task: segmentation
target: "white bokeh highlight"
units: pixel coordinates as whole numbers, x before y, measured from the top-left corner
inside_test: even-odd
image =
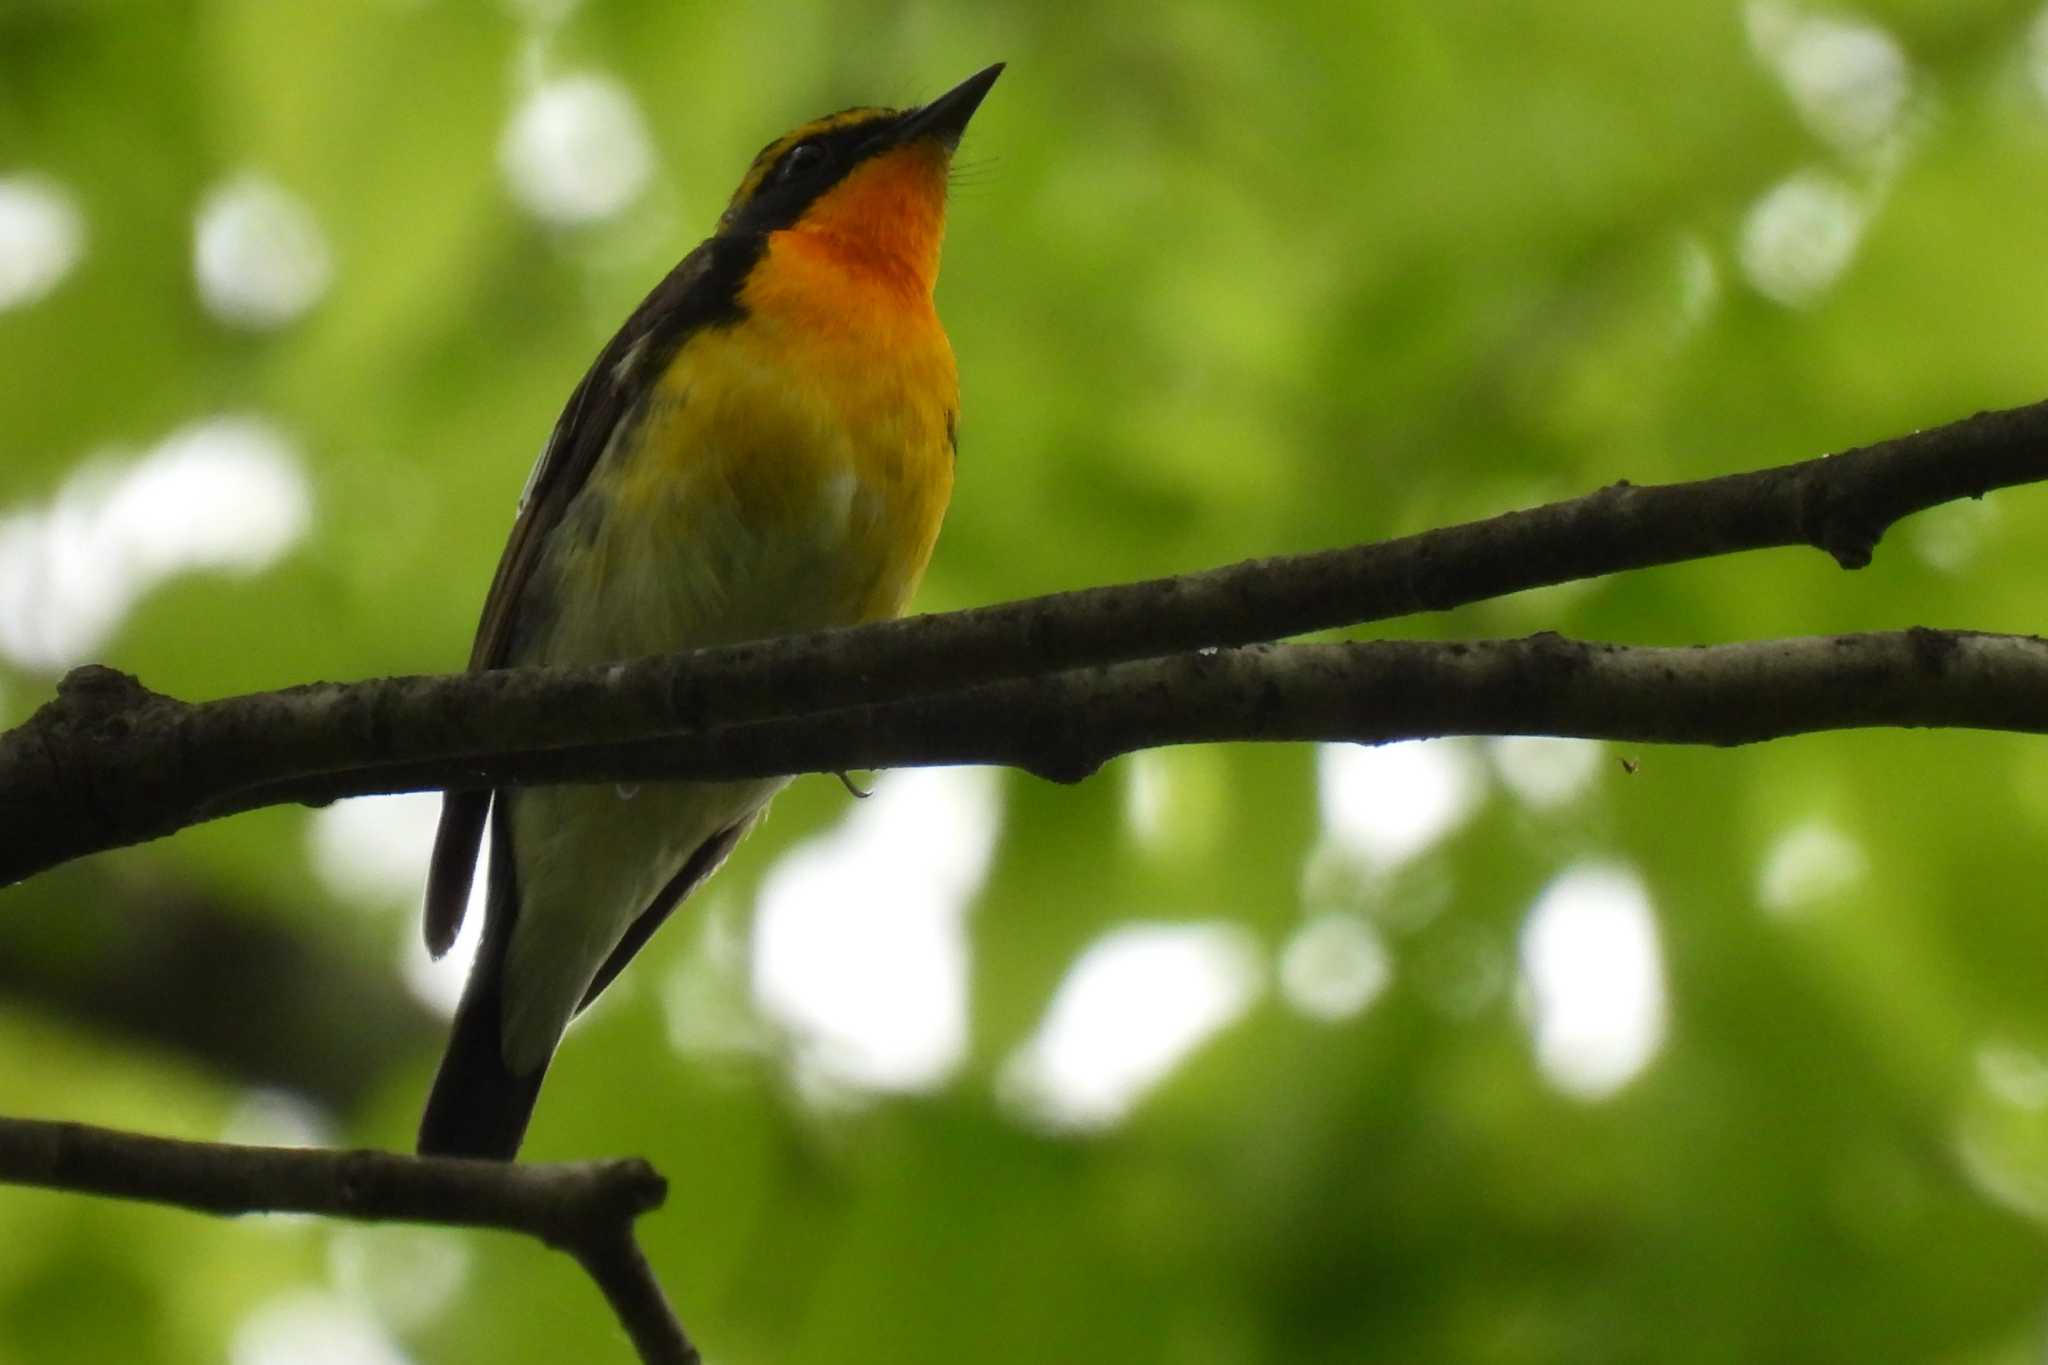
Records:
[[[1110,769],[1121,778],[1125,824],[1134,844],[1148,856],[1166,859],[1197,859],[1210,853],[1227,828],[1235,793],[1230,770],[1220,750],[1198,746],[1179,746],[1133,753]]]
[[[1788,307],[1809,307],[1833,286],[1853,261],[1864,231],[1868,210],[1863,196],[1838,177],[1810,169],[1790,176],[1763,194],[1747,213],[1739,232],[1738,257],[1745,276],[1758,293]]]
[[[279,328],[299,318],[325,294],[333,278],[332,254],[318,219],[307,205],[272,179],[249,172],[220,185],[205,195],[197,215],[194,243],[194,271],[201,302],[213,316],[232,325],[259,330]]]
[[[258,1089],[245,1094],[229,1113],[222,1126],[219,1141],[248,1145],[305,1148],[331,1144],[335,1137],[334,1123],[322,1109],[297,1095],[274,1089]]]
[[[547,222],[572,226],[612,218],[638,200],[650,181],[655,162],[652,140],[638,105],[624,85],[609,76],[585,72],[539,81],[512,115],[499,147],[500,166],[513,196],[528,212]]]
[[[1066,973],[1037,1032],[1007,1061],[998,1083],[1003,1101],[1028,1121],[1056,1131],[1098,1130],[1118,1123],[1199,1046],[1246,1013],[1263,989],[1263,961],[1255,941],[1240,927],[1224,923],[1146,924],[1119,926],[1088,947]]]
[[[256,418],[219,416],[182,428],[139,459],[91,458],[69,477],[46,506],[0,512],[0,655],[21,667],[56,672],[98,653],[137,602],[157,585],[179,574],[203,570],[247,577],[268,568],[302,538],[311,522],[312,494],[297,447],[273,426]]]
[[[1001,818],[999,786],[988,770],[933,768],[888,773],[836,829],[797,845],[776,864],[760,885],[750,965],[755,998],[765,1015],[787,1032],[796,1049],[798,1076],[812,1095],[844,1091],[921,1091],[945,1082],[965,1056],[968,1036],[968,912],[987,875]]]
[[[322,887],[340,900],[375,914],[395,914],[401,921],[398,970],[410,993],[436,1012],[451,1016],[460,998],[480,940],[486,902],[491,838],[488,824],[479,850],[462,925],[451,950],[437,961],[429,956],[417,928],[442,801],[440,792],[421,792],[365,797],[341,801],[314,812],[307,828],[309,861]]]
[[[1362,916],[1343,912],[1328,912],[1312,917],[1290,936],[1279,957],[1279,980],[1282,997],[1295,1011],[1323,1022],[1336,1022],[1358,1015],[1374,1001],[1392,979],[1392,962],[1383,940],[1372,924]]]
[[[1954,501],[1912,517],[1906,525],[1908,544],[1923,562],[1940,572],[1953,576],[1962,574],[1971,568],[1998,530],[1999,506],[1989,499]]]
[[[2029,28],[2025,56],[2026,71],[2035,96],[2048,106],[2048,5],[2044,5]]]
[[[357,798],[337,802],[314,812],[307,827],[310,858],[316,877],[331,895],[367,909],[418,908],[443,801],[439,792],[419,792]]]
[[[1591,787],[1605,750],[1598,741],[1541,737],[1507,737],[1494,740],[1486,747],[1495,771],[1505,787],[1523,804],[1541,811],[1565,807],[1583,797]]]
[[[377,1321],[407,1332],[427,1328],[443,1315],[468,1280],[471,1265],[469,1247],[461,1234],[444,1229],[388,1226],[374,1227],[338,1227],[331,1233],[328,1245],[328,1274],[340,1298],[349,1306],[371,1314]]]
[[[1324,744],[1317,749],[1317,787],[1325,840],[1343,852],[1386,869],[1398,865],[1426,851],[1463,824],[1477,808],[1485,793],[1484,774],[1472,745],[1462,740],[1427,740],[1380,745]]]
[[[1891,34],[1868,20],[1836,12],[1809,12],[1780,0],[1755,0],[1745,8],[1751,46],[1775,72],[1803,123],[1817,137],[1846,154],[1877,150],[1899,130],[1912,92],[1912,71],[1903,49]]]
[[[764,1055],[773,1052],[774,1032],[755,1009],[751,991],[748,935],[734,901],[715,886],[691,904],[691,913],[702,918],[703,927],[660,985],[659,994],[668,1042],[676,1051],[712,1057]]]
[[[1980,1044],[1974,1054],[1975,1069],[1980,1082],[1987,1091],[2006,1104],[2030,1112],[2048,1111],[2048,1056],[2009,1040],[1999,1039]]]
[[[1122,766],[1125,774],[1124,804],[1126,823],[1141,847],[1156,850],[1166,845],[1169,829],[1171,775],[1166,762],[1156,750],[1142,750],[1130,756]]]
[[[419,932],[405,932],[400,938],[398,967],[402,981],[417,999],[445,1017],[454,1014],[480,945],[488,893],[488,871],[493,847],[492,822],[486,822],[462,922],[456,939],[440,959],[431,958]],[[424,857],[415,867],[412,883],[414,897],[423,896],[427,861]],[[427,838],[431,850],[431,831]],[[417,836],[407,835],[409,842]]]
[[[411,1359],[372,1314],[329,1293],[303,1289],[277,1298],[258,1308],[235,1329],[227,1354],[230,1365],[411,1365]]]
[[[30,305],[49,295],[75,267],[85,252],[85,220],[72,195],[55,181],[41,175],[23,174],[0,178],[0,311]]]
[[[1706,241],[1696,234],[1689,234],[1679,242],[1676,276],[1677,294],[1676,334],[1681,339],[1697,330],[1715,315],[1723,299],[1724,292],[1721,269]]]
[[[1868,872],[1868,859],[1860,845],[1836,825],[1816,819],[1789,828],[1774,841],[1764,855],[1757,874],[1756,891],[1758,902],[1767,912],[1780,917],[1794,916],[1854,888]]]
[[[1659,936],[1648,891],[1632,870],[1608,864],[1585,864],[1566,870],[1542,892],[1524,921],[1520,943],[1522,983],[1536,1061],[1545,1078],[1555,1089],[1584,1100],[1602,1099],[1628,1083],[1651,1061],[1663,1042],[1666,1024],[1666,997]]]

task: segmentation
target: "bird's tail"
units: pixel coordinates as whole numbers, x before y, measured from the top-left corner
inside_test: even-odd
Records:
[[[451,1038],[432,1087],[420,1125],[417,1147],[420,1154],[510,1160],[516,1156],[532,1113],[546,1069],[545,1061],[526,1074],[514,1073],[505,1062],[503,1046],[503,980],[505,963],[518,903],[503,812],[505,802],[494,802],[488,914],[482,943],[454,1020]]]
[[[513,1073],[504,1062],[498,1003],[494,991],[488,1008],[475,1007],[483,1003],[467,997],[458,1012],[451,1040],[430,1093],[418,1133],[419,1154],[511,1160],[516,1156],[540,1091],[545,1064],[524,1075]]]

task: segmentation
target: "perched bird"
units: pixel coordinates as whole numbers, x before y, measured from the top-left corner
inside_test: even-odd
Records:
[[[758,154],[710,238],[687,255],[630,316],[574,390],[534,469],[484,607],[469,667],[591,663],[895,617],[903,611],[926,566],[952,489],[958,397],[955,358],[933,307],[951,157],[966,125],[1000,73],[998,63],[918,109],[854,108],[799,127]],[[570,1019],[610,983],[680,901],[711,874],[758,819],[784,779],[452,791],[444,802],[425,898],[425,940],[438,957],[456,938],[487,818],[492,831],[483,937],[418,1134],[421,1153],[513,1158],[521,1143],[545,1070]]]

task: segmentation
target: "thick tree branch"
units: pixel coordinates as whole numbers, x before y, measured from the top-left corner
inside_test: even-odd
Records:
[[[1038,698],[1073,698],[1103,681],[1048,675],[1443,608],[1551,583],[1762,547],[1812,544],[1851,568],[1864,564],[1881,533],[1901,515],[1994,488],[2048,478],[2048,404],[1979,415],[1955,424],[1801,464],[1663,487],[1624,484],[1585,497],[1402,539],[969,611],[563,673],[525,670],[290,689],[192,706],[143,690],[134,680],[99,668],[75,671],[57,699],[0,740],[0,885],[91,851],[155,838],[187,823],[281,801],[508,780],[733,775],[939,761],[1017,761],[1050,775],[1086,769],[1062,737],[1086,718],[1037,714],[1050,742],[1017,735],[1015,719],[991,713],[991,736],[970,744],[946,708],[1008,703],[1019,693],[962,691],[1012,678],[1044,677]],[[956,729],[937,746],[881,736],[918,711],[902,708],[953,693],[931,709]],[[1126,687],[1160,687],[1168,678],[1201,677],[1199,660],[1168,661],[1163,674],[1116,674]],[[1195,733],[1215,726],[1154,723],[1157,742],[1281,735]],[[815,717],[841,708],[857,723],[834,737]],[[1155,694],[1150,705],[1162,717],[1184,710],[1183,698]],[[649,749],[649,737],[699,735]]]
[[[522,681],[534,699],[560,698],[560,709],[522,733],[501,721],[507,749],[454,761],[402,758],[249,788],[251,805],[475,782],[643,781],[674,777],[731,778],[811,771],[969,763],[1015,766],[1058,780],[1077,780],[1111,757],[1143,748],[1195,742],[1328,740],[1368,743],[1452,734],[1535,734],[1652,742],[1734,745],[1829,729],[1892,726],[2048,731],[2048,643],[2037,638],[1916,629],[1898,632],[1664,649],[1580,642],[1545,633],[1522,640],[1262,646],[1179,655],[732,726],[702,733],[598,744],[577,743],[578,736],[607,728],[597,711],[612,681],[585,671],[534,674]],[[280,719],[294,714],[266,695],[249,700]],[[292,723],[312,729],[327,718],[317,705]],[[260,775],[264,755],[249,756]]]
[[[485,763],[497,779],[646,781],[673,776],[732,778],[776,773],[957,764],[1011,765],[1059,781],[1079,780],[1116,755],[1173,744],[1242,741],[1384,742],[1451,735],[1534,735],[1730,746],[1848,727],[1939,727],[2048,732],[2048,640],[1917,628],[1908,631],[1666,648],[1574,641],[1550,633],[1514,640],[1246,646],[993,684],[963,691],[732,727],[704,735],[524,752]],[[439,764],[382,770],[407,788],[437,786]]]
[[[523,1232],[574,1256],[601,1288],[644,1360],[652,1365],[696,1365],[698,1358],[634,1241],[633,1223],[665,1200],[667,1182],[646,1163],[637,1159],[532,1165],[402,1155],[368,1150],[291,1149],[194,1142],[131,1134],[78,1124],[0,1118],[0,1181],[170,1205],[220,1215],[277,1212],[309,1213],[367,1221],[407,1221]]]

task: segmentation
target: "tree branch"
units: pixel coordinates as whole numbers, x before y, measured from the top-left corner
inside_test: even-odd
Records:
[[[1615,486],[1578,499],[1396,540],[895,623],[598,667],[320,684],[193,705],[159,695],[111,669],[76,669],[32,720],[0,736],[0,885],[77,857],[260,805],[390,791],[522,782],[719,778],[937,763],[1003,763],[1066,781],[1138,747],[1227,740],[1379,741],[1446,734],[1545,734],[1651,742],[1735,744],[1849,726],[1955,726],[2048,732],[2048,641],[1929,630],[1672,649],[1574,642],[1549,634],[1511,641],[1273,646],[1256,642],[1457,605],[1558,582],[1751,549],[1810,544],[1855,569],[1898,517],[1957,498],[2048,477],[2048,404],[2034,404],[1804,463],[1666,487]],[[695,1362],[697,1357],[633,1238],[634,1220],[663,1202],[666,1183],[642,1161],[526,1166],[357,1152],[235,1147],[122,1134],[73,1124],[0,1119],[0,1180],[170,1204],[216,1214],[281,1211],[498,1228],[526,1233],[575,1256],[601,1288],[646,1361]]]
[[[1383,742],[1455,735],[1533,735],[1729,746],[1844,728],[1936,727],[2048,732],[2048,642],[2038,638],[1916,628],[1906,631],[1667,648],[1575,641],[1548,632],[1517,640],[1258,646],[1174,656],[722,729],[704,735],[531,751],[485,761],[494,780],[639,782],[677,776],[735,778],[775,773],[960,764],[1008,765],[1061,781],[1078,780],[1119,754],[1174,744],[1243,741]],[[386,768],[379,776],[411,788],[437,785],[437,765]]]
[[[520,1164],[404,1155],[367,1150],[341,1151],[261,1147],[173,1140],[69,1123],[0,1118],[0,1181],[170,1205],[218,1215],[276,1212],[310,1213],[366,1221],[409,1221],[521,1232],[574,1256],[600,1287],[648,1365],[696,1365],[699,1359],[638,1248],[632,1231],[635,1219],[663,1204],[667,1182],[645,1162],[637,1159],[551,1164]]]
[[[1042,678],[1041,700],[1100,687],[1059,673],[1434,610],[1557,582],[1750,549],[1810,544],[1857,568],[1898,517],[1956,498],[2048,477],[2048,405],[2036,403],[1796,465],[1661,487],[1614,486],[1577,499],[1391,541],[935,616],[578,670],[529,670],[309,686],[188,706],[105,669],[77,669],[31,720],[0,738],[0,885],[89,852],[155,838],[197,821],[277,802],[514,780],[636,780],[667,775],[731,776],[922,762],[1012,761],[1061,778],[1087,771],[1061,733],[1083,719],[1039,713],[1052,742],[1035,744],[997,713],[982,743],[956,730],[940,745],[834,737],[815,721],[828,711],[895,735],[907,704],[954,695],[953,707],[1013,701],[1020,693],[970,691],[1003,680]],[[1215,734],[1167,722],[1179,699],[1154,697],[1156,740],[1299,737],[1271,732]],[[1163,662],[1152,687],[1204,667],[1187,659]],[[661,735],[693,737],[649,748],[643,741]],[[1138,687],[1146,674],[1116,675]]]
[[[1533,734],[1648,742],[1734,745],[1829,729],[1889,726],[2048,731],[2048,643],[2037,638],[1919,629],[1663,649],[1577,641],[1546,633],[1519,640],[1260,646],[1185,654],[664,737],[588,745],[577,737],[606,730],[604,670],[538,671],[518,679],[533,700],[558,697],[560,709],[523,733],[501,721],[506,749],[452,760],[397,758],[307,777],[282,776],[261,750],[250,753],[249,805],[468,784],[727,779],[796,772],[950,764],[1005,764],[1061,781],[1076,780],[1118,755],[1149,747],[1198,742],[1319,740],[1366,743],[1457,734]],[[271,694],[247,700],[304,731],[316,731],[328,715],[319,705],[296,713]],[[0,871],[35,857],[35,850],[0,850]],[[220,713],[237,702],[182,710]],[[461,679],[423,679],[439,688]]]

